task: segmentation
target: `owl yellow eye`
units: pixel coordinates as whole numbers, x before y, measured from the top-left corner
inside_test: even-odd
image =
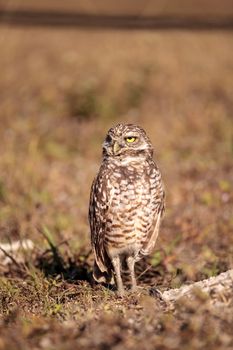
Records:
[[[126,140],[128,143],[132,143],[136,141],[136,137],[127,137]]]

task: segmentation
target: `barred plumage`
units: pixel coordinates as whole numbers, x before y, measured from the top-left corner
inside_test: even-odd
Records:
[[[91,239],[95,260],[93,275],[96,281],[111,283],[114,276],[119,295],[125,293],[121,277],[121,264],[125,259],[130,272],[133,290],[137,286],[134,271],[134,265],[142,256],[149,255],[153,249],[158,235],[160,223],[164,209],[164,190],[162,185],[160,172],[153,159],[153,147],[144,130],[136,125],[128,124],[119,124],[109,130],[103,145],[103,160],[101,166],[92,186],[90,199],[89,218],[91,233]]]

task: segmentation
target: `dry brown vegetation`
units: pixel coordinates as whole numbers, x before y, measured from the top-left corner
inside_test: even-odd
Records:
[[[232,295],[222,295],[221,307],[213,306],[205,295],[198,293],[193,300],[182,299],[171,309],[146,292],[129,295],[123,299],[118,299],[112,290],[100,285],[94,285],[91,279],[91,257],[87,213],[90,185],[101,158],[101,143],[108,128],[119,121],[137,123],[146,129],[155,147],[155,156],[163,175],[167,196],[167,207],[155,253],[138,267],[138,280],[141,285],[164,290],[216,275],[233,267],[233,217],[232,213],[233,195],[233,140],[232,136],[233,98],[232,34],[228,32],[134,32],[31,29],[0,28],[1,47],[0,64],[0,133],[1,143],[0,176],[0,242],[30,238],[36,247],[31,251],[23,251],[20,256],[0,266],[0,349],[136,349],[232,349],[233,302]]]

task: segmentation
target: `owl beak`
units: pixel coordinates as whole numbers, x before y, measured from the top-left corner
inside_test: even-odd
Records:
[[[121,148],[119,144],[117,144],[119,143],[115,141],[113,145],[113,152],[116,156],[118,154]]]

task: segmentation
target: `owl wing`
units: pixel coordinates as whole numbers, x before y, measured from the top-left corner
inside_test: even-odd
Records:
[[[104,247],[104,238],[106,229],[107,219],[107,214],[109,206],[109,199],[110,201],[109,191],[107,185],[107,178],[104,169],[100,169],[100,171],[96,178],[94,179],[91,190],[89,212],[89,220],[91,231],[91,238],[92,248],[94,253],[95,261],[93,275],[94,279],[99,282],[103,282],[110,283],[112,278],[112,267],[111,262],[108,256]]]
[[[152,253],[154,247],[159,233],[160,224],[165,210],[165,192],[163,188],[162,183],[159,183],[159,186],[158,191],[156,197],[156,202],[157,204],[155,208],[155,212],[153,220],[153,223],[148,233],[148,236],[139,253],[139,258],[146,256]]]

